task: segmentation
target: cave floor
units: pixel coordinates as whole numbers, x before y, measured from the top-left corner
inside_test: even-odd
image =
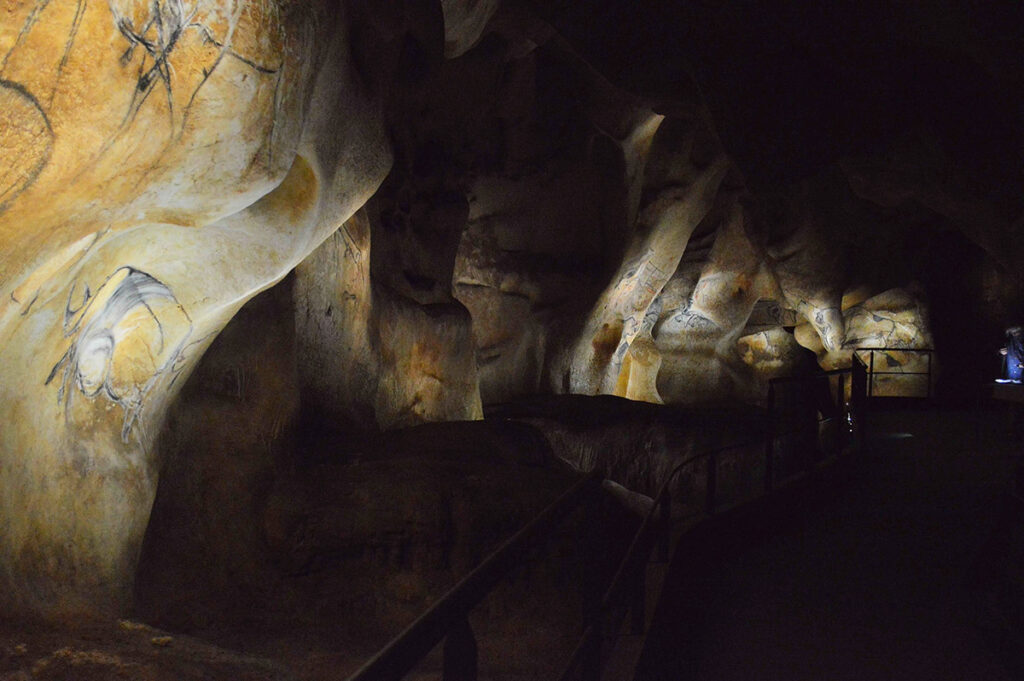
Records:
[[[1009,413],[996,407],[976,410],[905,411],[873,414],[866,452],[837,480],[798,493],[757,518],[740,518],[725,531],[679,545],[645,652],[640,679],[832,679],[1008,679],[1020,670],[1012,655],[1021,653],[995,644],[991,631],[999,629],[1000,607],[984,584],[983,575],[999,569],[1001,515],[1007,509],[1009,484],[1018,450]],[[706,556],[708,560],[690,561],[692,555]]]

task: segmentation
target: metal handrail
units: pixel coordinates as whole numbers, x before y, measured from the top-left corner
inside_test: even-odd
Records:
[[[931,399],[933,391],[933,357],[936,351],[931,348],[886,347],[859,347],[854,349],[852,356],[860,361],[867,369],[868,376],[867,387],[867,398],[873,397],[875,379],[875,375],[927,376],[927,388],[925,398]],[[923,371],[880,371],[874,369],[874,356],[876,352],[899,352],[925,354],[928,359],[927,369]],[[870,352],[869,360],[865,362],[857,353]]]
[[[522,529],[510,538],[350,677],[348,681],[399,681],[441,641],[445,639],[443,668],[445,681],[475,681],[477,674],[477,647],[467,614],[510,572],[521,563],[530,551],[549,536],[555,525],[599,490],[600,475],[594,471],[573,485]],[[606,614],[625,605],[624,592],[631,596],[632,629],[637,633],[643,632],[645,616],[644,574],[653,548],[652,531],[659,530],[658,561],[668,562],[671,545],[671,488],[680,472],[699,461],[708,461],[704,515],[709,518],[716,512],[718,454],[758,444],[763,440],[749,440],[713,449],[688,457],[674,466],[663,482],[597,607],[592,610],[582,636],[560,678],[567,679],[586,663],[585,679],[599,677],[602,658],[603,619]],[[765,495],[773,491],[774,440],[779,434],[770,426],[765,435]],[[835,370],[797,379],[772,379],[770,396],[775,384],[804,380],[815,380],[848,373],[857,374],[857,368]]]
[[[849,374],[852,370],[848,367],[824,371],[816,372],[812,374],[804,375],[796,375],[771,378],[769,384],[779,384],[803,382],[842,374]]]
[[[667,563],[671,530],[671,499],[670,486],[681,471],[698,461],[709,460],[709,473],[716,464],[715,458],[721,453],[762,443],[760,439],[733,444],[689,457],[675,466],[662,484],[623,558],[609,586],[604,592],[595,621],[589,622],[560,677],[562,681],[569,679],[589,655],[591,664],[587,677],[596,677],[600,667],[601,641],[597,637],[601,629],[601,617],[607,612],[621,605],[616,598],[624,589],[624,583],[631,575],[632,570],[645,567],[651,546],[646,546],[646,556],[642,551],[654,524],[653,517],[658,513],[662,540],[659,545],[659,560]],[[644,596],[641,588],[640,599],[634,601],[631,608],[633,617],[632,628],[636,631],[643,628],[644,612]],[[707,508],[709,515],[714,512],[713,476],[709,474]]]
[[[348,681],[399,681],[446,636],[457,635],[453,640],[446,640],[444,664],[446,671],[463,658],[472,657],[473,672],[465,674],[465,678],[475,678],[476,645],[467,618],[469,611],[479,603],[505,575],[520,564],[527,553],[553,529],[556,524],[600,489],[599,476],[592,474],[579,480],[523,528],[504,543],[402,632],[350,677]],[[445,679],[451,679],[452,675],[445,673]]]
[[[761,439],[736,443],[689,457],[675,466],[664,481],[633,539],[601,601],[601,607],[593,621],[588,623],[582,636],[560,676],[560,681],[568,681],[578,672],[581,665],[588,664],[582,675],[584,679],[597,679],[600,675],[603,629],[601,617],[623,604],[616,599],[625,590],[624,581],[631,578],[636,582],[630,591],[634,599],[630,607],[632,633],[643,633],[645,617],[644,570],[649,559],[651,547],[649,541],[656,513],[660,530],[659,562],[667,562],[669,558],[671,535],[671,498],[670,487],[679,473],[692,464],[708,459],[708,472],[705,505],[706,519],[714,515],[715,507],[717,456],[722,453],[761,443]],[[752,501],[772,492],[774,488],[773,471],[774,448],[773,441],[779,434],[771,425],[765,435],[765,493],[746,501]],[[770,380],[770,395],[774,394],[774,384],[826,379],[835,376],[854,375],[858,370],[850,367],[799,377],[782,377]],[[841,403],[845,394],[842,381],[839,394]],[[808,458],[808,465],[813,467],[813,462]],[[850,404],[852,410],[856,404]]]

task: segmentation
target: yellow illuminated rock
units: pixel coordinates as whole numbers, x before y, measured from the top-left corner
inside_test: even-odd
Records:
[[[155,491],[159,462],[153,444],[169,402],[207,346],[242,303],[283,276],[371,196],[388,169],[390,153],[376,109],[350,63],[344,19],[323,2],[283,3],[251,0],[17,1],[4,5],[0,36],[0,405],[5,417],[0,439],[0,601],[7,612],[30,611],[53,616],[118,612],[127,605],[133,571]]]
[[[691,234],[711,208],[719,186],[730,167],[729,159],[721,155],[711,164],[696,174],[687,185],[681,188],[676,184],[670,184],[642,208],[635,233],[622,263],[610,284],[596,304],[574,350],[569,371],[571,392],[586,394],[612,393],[617,383],[623,360],[630,344],[640,331],[649,308],[677,268]],[[683,149],[676,163],[686,166],[690,161]]]

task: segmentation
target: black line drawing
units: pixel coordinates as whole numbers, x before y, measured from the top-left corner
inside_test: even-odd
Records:
[[[616,372],[620,369],[626,354],[635,339],[641,334],[645,332],[650,336],[661,315],[663,303],[661,296],[657,295],[650,303],[642,318],[638,320],[636,312],[630,315],[623,321],[623,330],[620,341],[612,358],[611,365]]]
[[[72,339],[69,348],[53,367],[45,381],[48,386],[57,376],[61,376],[57,398],[64,406],[66,420],[70,420],[72,401],[75,391],[90,399],[102,396],[120,406],[125,411],[121,437],[127,443],[151,389],[160,381],[169,378],[172,386],[187,359],[186,349],[204,340],[189,342],[194,329],[191,318],[168,287],[147,273],[129,266],[116,269],[94,293],[87,284],[80,289],[76,282],[70,289],[64,312],[64,337]]]
[[[244,12],[248,10],[276,14],[276,4],[270,0],[230,0],[226,3],[216,0],[107,0],[115,29],[127,44],[119,57],[122,68],[137,63],[130,101],[115,132],[110,136],[83,170],[95,164],[130,129],[138,114],[154,92],[162,91],[167,106],[170,129],[168,144],[178,141],[184,133],[189,116],[201,90],[226,58],[236,60],[261,75],[274,77],[273,107],[267,152],[271,162],[280,107],[284,57],[276,64],[263,63],[258,58],[241,53],[232,46],[232,38]],[[27,97],[44,117],[52,141],[52,133],[46,111],[52,105],[88,8],[88,0],[75,0],[75,7],[61,56],[50,84],[49,92],[35,97],[19,84],[0,80],[10,90],[15,90]],[[23,23],[13,44],[0,59],[0,79],[15,53],[38,26],[49,22],[43,16],[52,0],[37,0]],[[190,75],[192,69],[175,70],[175,55],[184,44],[195,40],[214,49],[209,62],[202,66],[198,81]],[[10,199],[3,193],[6,188],[0,179],[0,212]],[[227,17],[226,26],[217,25],[216,17]],[[32,180],[42,170],[36,168]],[[283,36],[279,34],[277,42],[283,43]]]
[[[67,64],[84,16],[88,0],[76,0],[75,12],[61,58],[46,101],[48,108],[52,103],[65,67]],[[51,0],[37,0],[35,5],[31,10],[25,20],[14,43],[5,54],[0,64],[0,76],[4,73],[11,57],[14,53],[24,42],[40,21],[42,14],[50,4]]]
[[[183,0],[108,0],[115,26],[128,45],[119,58],[123,67],[135,62],[136,53],[140,53],[137,75],[130,103],[117,132],[105,143],[99,155],[103,155],[130,126],[152,93],[159,87],[163,92],[167,105],[172,141],[180,139],[198,94],[226,57],[235,59],[263,75],[275,75],[274,122],[276,118],[283,63],[271,66],[239,53],[231,45],[233,34],[247,5],[245,1],[232,2],[231,18],[225,33],[219,36],[207,20],[212,11],[210,0],[196,0],[190,3]],[[211,62],[203,67],[201,79],[183,98],[173,85],[174,63],[172,57],[190,30],[197,33],[203,43],[216,47],[217,51]],[[272,123],[271,138],[275,132]]]
[[[33,183],[48,163],[53,150],[54,134],[46,113],[36,98],[26,89],[18,83],[0,79],[0,214],[19,195]]]
[[[58,65],[57,72],[48,100],[48,105],[52,105],[53,98],[56,92],[65,67],[67,63],[81,24],[87,5],[87,0],[77,0],[76,11],[74,16],[69,34],[61,60]]]
[[[351,259],[355,263],[359,266],[363,257],[362,251],[356,240],[352,235],[348,227],[347,223],[343,223],[341,227],[341,235],[345,245],[344,257]]]
[[[46,111],[36,96],[20,83],[2,78],[12,54],[22,45],[38,22],[51,0],[37,0],[25,20],[14,42],[0,61],[0,214],[18,196],[34,182],[48,163],[53,150],[55,136]],[[70,33],[46,104],[51,104],[79,28],[87,0],[76,0],[77,6]]]
[[[0,74],[5,70],[9,59],[13,53],[24,41],[38,22],[42,13],[49,4],[50,0],[37,0],[36,5],[32,8],[15,41],[0,63]]]
[[[818,309],[815,313],[814,324],[817,328],[819,336],[825,349],[831,352],[837,349],[835,344],[832,339],[833,330],[833,326],[829,319],[828,313],[833,311],[833,307],[824,309]],[[839,320],[843,319],[840,313]]]

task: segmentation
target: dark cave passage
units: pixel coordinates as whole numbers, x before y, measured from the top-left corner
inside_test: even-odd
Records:
[[[1020,640],[1004,637],[1013,602],[1003,600],[1005,575],[1020,548],[1020,501],[1012,501],[1006,484],[1017,461],[1017,436],[1004,410],[948,410],[872,413],[868,449],[849,470],[752,515],[742,513],[684,541],[677,551],[637,679],[779,679],[1006,679],[1021,673]]]

